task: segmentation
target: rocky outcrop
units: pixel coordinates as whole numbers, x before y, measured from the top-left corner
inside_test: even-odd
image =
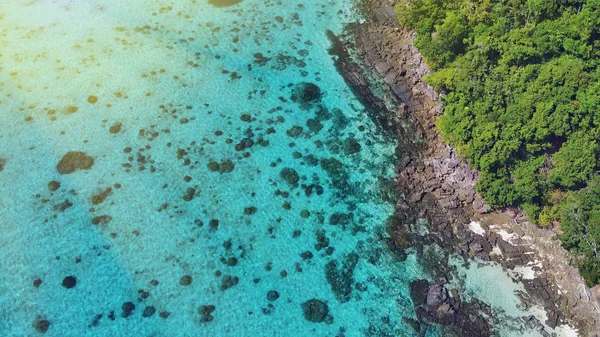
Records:
[[[453,334],[459,336],[491,336],[491,330],[485,315],[489,314],[489,310],[483,306],[475,299],[470,302],[461,302],[457,292],[454,292],[450,295],[444,283],[435,283],[430,286],[428,280],[416,280],[410,283],[410,295],[414,305],[418,320],[419,326],[434,323],[443,325],[448,335]]]
[[[411,245],[423,259],[423,247],[434,243],[465,258],[477,258],[485,261],[493,258],[509,270],[538,263],[542,265],[535,273],[535,278],[523,280],[529,305],[539,304],[544,306],[548,315],[546,325],[551,327],[568,322],[575,326],[583,336],[596,336],[600,328],[600,316],[597,304],[570,263],[568,255],[552,237],[552,233],[528,224],[522,213],[512,210],[495,213],[475,191],[478,173],[470,168],[453,149],[445,144],[435,126],[436,119],[443,113],[440,96],[422,80],[429,70],[418,50],[412,45],[415,34],[398,26],[392,0],[363,0],[358,3],[369,19],[365,24],[349,25],[348,30],[352,37],[348,41],[330,34],[336,66],[359,99],[368,109],[373,120],[399,142],[397,153],[400,158],[393,184],[395,189],[397,214],[388,226],[388,245],[401,258],[406,256],[404,251]],[[460,324],[461,317],[471,317],[471,322],[478,322],[476,310],[485,310],[485,304],[476,301],[476,305],[466,305],[448,294],[443,286],[422,283],[411,284],[411,296],[416,307],[418,322],[407,322],[416,329],[429,321],[445,324],[454,328],[457,335],[468,336],[473,324]],[[490,224],[499,228],[478,233],[470,231],[467,224],[474,220],[492,219]],[[447,272],[444,261],[431,261],[434,273],[443,278]],[[429,225],[426,232],[414,225],[418,218],[427,218]],[[386,96],[377,95],[374,86],[385,88],[390,93]],[[541,323],[535,319],[528,319],[526,323],[536,327]],[[500,235],[500,230],[511,235]]]

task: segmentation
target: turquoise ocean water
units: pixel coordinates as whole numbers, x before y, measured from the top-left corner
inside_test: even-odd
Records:
[[[360,20],[350,1],[244,1],[228,6],[215,6],[204,0],[162,1],[59,0],[3,1],[0,10],[0,336],[150,336],[412,336],[416,334],[401,318],[416,318],[408,292],[408,281],[427,277],[413,253],[402,263],[390,257],[381,238],[394,207],[380,197],[381,180],[393,176],[395,141],[384,138],[333,66],[326,31],[341,32],[344,24]],[[314,305],[318,323],[304,318],[306,305]],[[311,104],[300,104],[303,87],[313,94]],[[441,333],[430,327],[426,334],[437,337]]]

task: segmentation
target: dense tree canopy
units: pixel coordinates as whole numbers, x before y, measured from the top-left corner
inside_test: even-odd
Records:
[[[600,123],[600,0],[401,0],[397,9],[400,22],[418,33],[415,42],[434,72],[426,80],[437,90],[444,92],[444,114],[438,121],[438,128],[447,142],[457,148],[473,167],[482,172],[477,188],[488,203],[495,207],[521,206],[533,220],[543,226],[560,223],[565,246],[581,256],[581,271],[590,284],[600,282],[600,259],[595,252],[595,246],[600,243],[600,187],[598,169]],[[593,247],[594,254],[590,254],[583,246]]]

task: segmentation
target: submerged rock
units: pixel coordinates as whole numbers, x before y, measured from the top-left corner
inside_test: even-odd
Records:
[[[146,318],[150,317],[154,315],[156,311],[156,308],[153,306],[147,306],[144,310],[142,314],[142,317]]]
[[[221,281],[220,291],[224,291],[231,288],[239,283],[239,277],[235,276],[228,275],[224,275]]]
[[[267,300],[271,302],[276,301],[279,297],[280,296],[278,292],[274,290],[272,290],[267,293]]]
[[[183,286],[187,286],[191,284],[192,282],[192,277],[189,275],[185,275],[181,277],[179,281],[179,284]]]
[[[48,330],[51,324],[52,323],[48,320],[44,319],[39,319],[39,318],[34,321],[33,326],[35,329],[36,330],[41,333],[46,333]]]
[[[429,282],[424,279],[419,279],[410,282],[409,286],[410,296],[415,306],[420,306],[426,303],[429,287]]]
[[[429,308],[441,306],[447,299],[448,297],[447,291],[443,284],[438,283],[431,286],[427,293],[427,298],[426,303]]]
[[[68,289],[74,288],[75,287],[77,283],[77,279],[73,276],[68,276],[64,278],[62,282],[62,286]]]
[[[344,154],[347,155],[351,155],[360,152],[361,148],[361,146],[356,139],[352,138],[347,138],[344,142],[343,146]]]
[[[329,223],[332,225],[340,225],[345,229],[353,220],[353,213],[348,213],[334,212],[329,218]]]
[[[56,181],[53,180],[48,183],[48,189],[53,192],[59,189],[61,185],[60,182]]]
[[[316,299],[311,299],[303,303],[302,302],[302,307],[305,319],[312,322],[319,323],[325,321],[326,318],[329,312],[329,309],[326,303],[320,300]]]
[[[200,322],[202,323],[206,323],[211,321],[215,318],[212,315],[216,308],[214,305],[200,305],[197,310],[201,317],[200,318]]]
[[[88,155],[83,152],[77,151],[68,151],[62,158],[57,165],[56,168],[59,174],[69,174],[73,172],[79,170],[88,170],[93,166],[94,162],[94,158]]]
[[[132,302],[125,302],[122,306],[122,310],[121,317],[126,318],[128,318],[132,313],[135,309],[135,304]]]
[[[292,168],[286,168],[288,167],[284,168],[280,171],[280,177],[285,180],[288,184],[292,186],[296,186],[299,180],[299,176],[296,170]]]
[[[321,89],[316,85],[312,83],[306,82],[301,83],[297,84],[291,96],[291,100],[297,102],[301,107],[306,109],[311,108],[313,104],[317,103],[321,100],[322,94]]]

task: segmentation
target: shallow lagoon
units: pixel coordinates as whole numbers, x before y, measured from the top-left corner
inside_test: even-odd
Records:
[[[356,19],[348,2],[285,3],[247,1],[231,7],[214,7],[202,2],[131,1],[126,5],[108,1],[42,1],[10,4],[2,13],[1,137],[4,168],[0,175],[2,219],[2,316],[0,330],[6,335],[29,335],[49,322],[47,336],[116,336],[134,332],[138,336],[259,335],[362,335],[364,331],[409,334],[400,317],[414,315],[405,284],[422,273],[413,256],[403,263],[394,263],[379,240],[393,207],[379,199],[380,177],[391,177],[395,143],[383,138],[335,69],[328,51],[327,28],[340,33],[343,23]],[[90,168],[60,173],[56,166],[68,151],[81,151],[95,160]],[[304,319],[302,303],[314,298],[327,304],[329,314],[321,324]],[[321,91],[301,105],[303,82],[315,83]],[[77,284],[63,287],[63,280],[72,275]]]
[[[427,277],[413,253],[403,262],[396,262],[383,243],[386,222],[393,212],[393,205],[381,200],[381,185],[393,175],[395,142],[383,136],[333,66],[325,30],[341,33],[344,24],[358,19],[349,1],[279,2],[239,1],[215,1],[216,7],[204,1],[41,1],[5,3],[0,10],[0,240],[0,336],[30,336],[45,331],[46,336],[343,336],[411,336],[416,334],[402,317],[416,318],[407,288],[410,280]],[[306,302],[314,305],[305,318]],[[431,326],[426,334],[439,335]]]

